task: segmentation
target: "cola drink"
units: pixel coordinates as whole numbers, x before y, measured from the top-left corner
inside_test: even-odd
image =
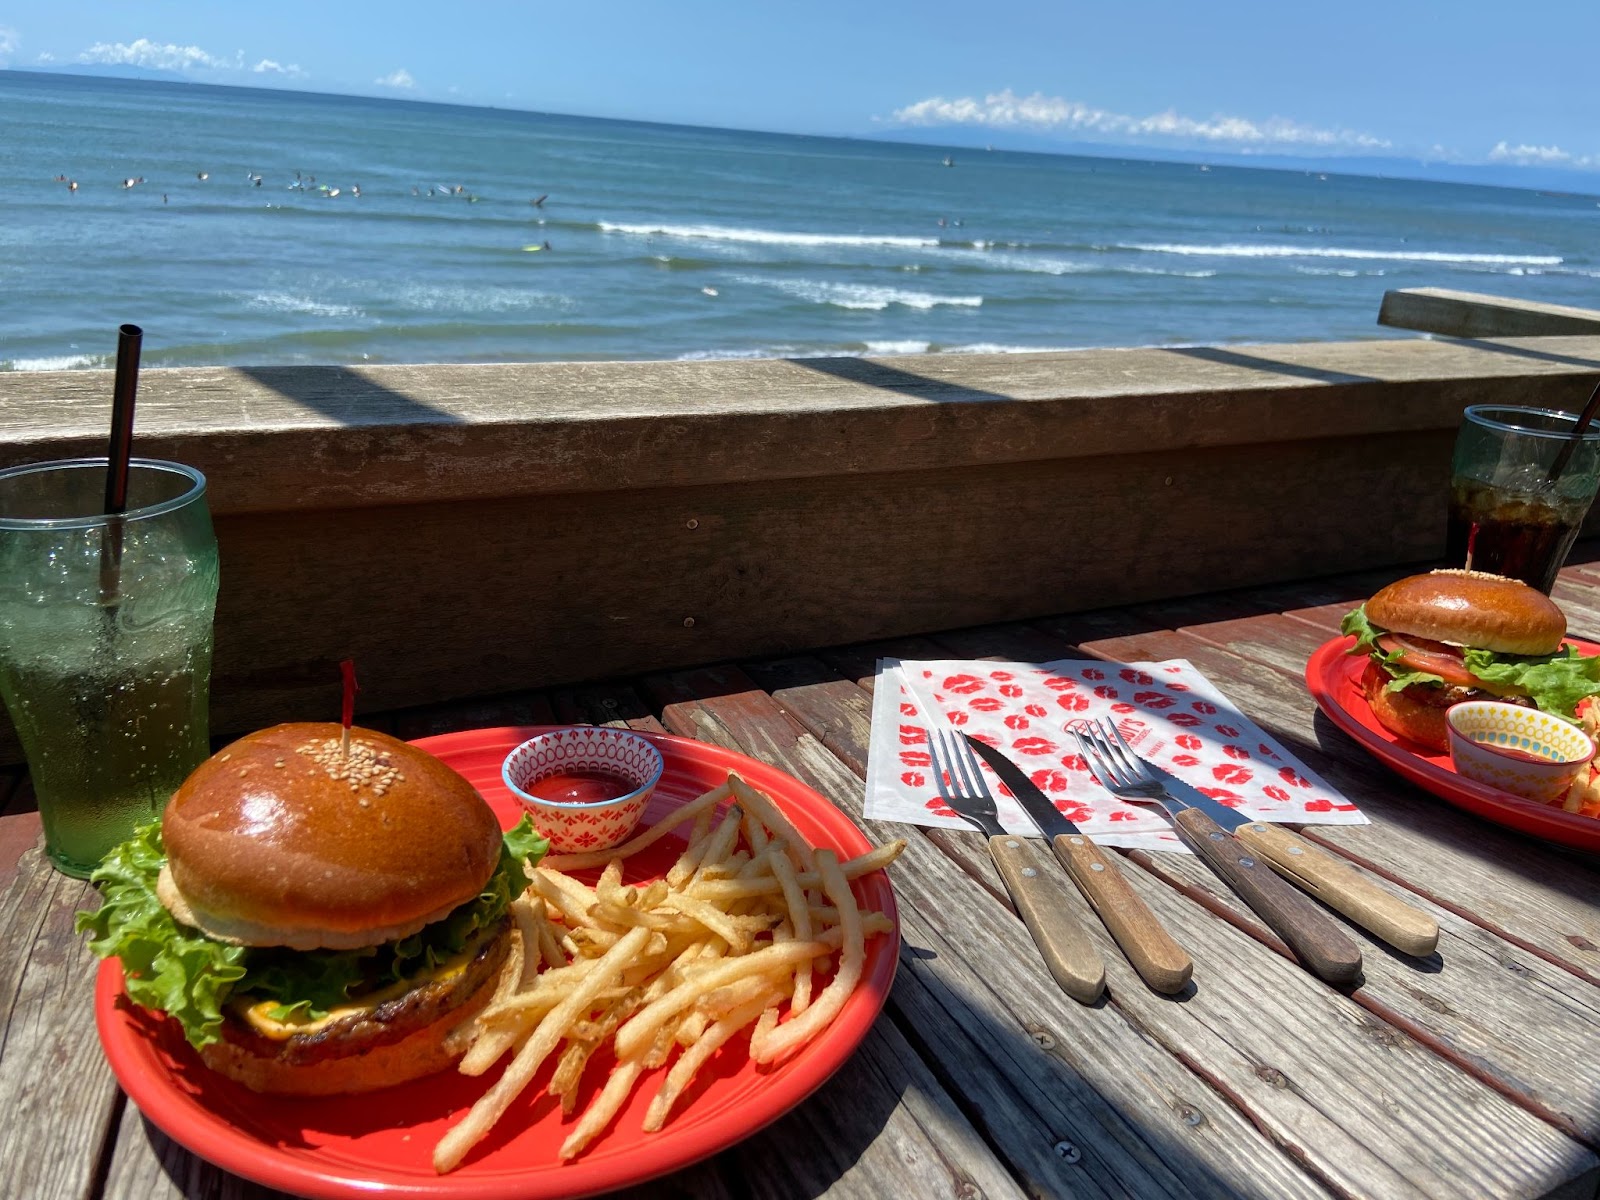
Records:
[[[1548,595],[1582,525],[1588,506],[1586,501],[1549,492],[1519,492],[1473,480],[1455,480],[1452,487],[1448,514],[1446,555],[1449,563],[1522,580]]]

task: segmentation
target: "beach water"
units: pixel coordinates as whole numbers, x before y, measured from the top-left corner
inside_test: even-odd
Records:
[[[1435,286],[1594,306],[1600,282],[1600,210],[1595,197],[1302,172],[956,149],[666,126],[397,101],[0,71],[0,371],[108,366],[119,322],[142,325],[146,365],[660,359],[773,355],[876,354],[1379,337],[1377,306],[1388,288]]]

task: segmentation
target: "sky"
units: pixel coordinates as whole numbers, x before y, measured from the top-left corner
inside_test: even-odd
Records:
[[[1347,0],[1337,5],[1251,0],[1131,0],[1078,3],[1073,0],[812,0],[801,6],[746,0],[627,0],[559,5],[496,1],[276,0],[271,4],[43,0],[0,2],[0,65],[20,69],[115,63],[176,71],[195,81],[388,96],[607,117],[814,134],[982,138],[1226,153],[1394,157],[1454,163],[1549,167],[1600,173],[1600,93],[1592,67],[1600,46],[1600,1],[1544,0],[1527,6],[1499,0]]]

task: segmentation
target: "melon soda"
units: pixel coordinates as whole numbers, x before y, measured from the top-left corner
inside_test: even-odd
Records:
[[[203,474],[181,464],[135,459],[128,464],[128,508],[121,514],[104,513],[105,458],[41,463],[0,472],[0,693],[21,741],[39,804],[48,857],[64,873],[85,878],[108,850],[128,837],[136,826],[158,817],[173,791],[209,753],[208,698],[218,566]]]

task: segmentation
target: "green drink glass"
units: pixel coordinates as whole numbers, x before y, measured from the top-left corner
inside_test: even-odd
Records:
[[[178,784],[209,754],[208,708],[213,619],[218,582],[217,550],[201,472],[179,464],[138,458],[130,462],[126,512],[105,514],[106,459],[43,462],[0,471],[0,692],[22,744],[38,800],[48,855],[59,870],[82,879],[138,825],[158,816]]]

